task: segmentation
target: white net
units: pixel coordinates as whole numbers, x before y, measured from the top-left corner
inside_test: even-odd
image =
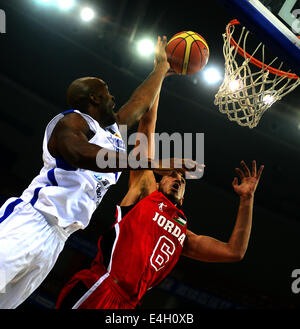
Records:
[[[225,61],[225,71],[224,80],[215,96],[215,104],[218,105],[221,113],[226,113],[230,121],[236,121],[239,125],[251,128],[256,127],[265,111],[277,101],[293,90],[300,84],[300,80],[297,76],[289,71],[282,71],[284,63],[276,57],[270,60],[266,58],[265,47],[261,42],[250,54],[247,50],[247,40],[250,32],[244,28],[239,26],[239,22],[235,20],[229,23],[223,36],[224,41],[224,45],[223,49]],[[232,36],[235,33],[241,32],[238,38]],[[268,64],[264,63],[269,60]]]

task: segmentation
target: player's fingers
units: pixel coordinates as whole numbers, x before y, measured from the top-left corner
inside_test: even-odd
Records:
[[[197,167],[197,162],[191,159],[183,159],[182,162],[183,168],[188,171],[194,171]]]
[[[240,168],[235,168],[235,170],[241,179],[243,179],[245,176],[243,172]]]
[[[200,164],[195,161],[188,159],[184,159],[184,163],[185,177],[187,179],[199,179],[203,174],[203,169],[205,166],[204,164]],[[189,163],[188,165],[186,164]]]
[[[161,41],[161,37],[159,35],[157,38],[156,49],[156,51],[158,51],[160,46]]]
[[[257,179],[259,180],[261,176],[262,172],[264,168],[264,165],[261,165],[257,174]]]
[[[245,162],[242,160],[241,163],[242,168],[243,167],[245,174],[246,177],[249,177],[250,175],[250,171]]]
[[[235,176],[232,183],[233,187],[237,185],[238,185],[238,178],[236,177]]]
[[[186,173],[185,171],[185,179],[198,179],[200,177],[199,174],[199,173],[187,171]]]
[[[255,177],[256,177],[257,168],[256,167],[256,162],[254,159],[252,162],[252,176]]]
[[[164,35],[162,39],[162,43],[163,47],[166,47],[167,43],[167,37]]]

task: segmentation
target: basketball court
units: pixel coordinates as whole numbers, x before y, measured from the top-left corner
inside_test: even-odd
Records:
[[[300,307],[300,295],[293,282],[298,278],[291,276],[295,269],[300,269],[299,251],[300,223],[299,209],[300,163],[300,38],[300,0],[214,0],[201,4],[201,8],[185,7],[165,1],[158,6],[150,1],[91,1],[97,10],[98,19],[90,25],[80,22],[75,12],[67,13],[33,0],[22,3],[0,1],[0,8],[5,11],[6,31],[0,34],[0,56],[1,116],[0,120],[1,182],[0,195],[3,202],[12,195],[19,196],[41,168],[41,145],[45,126],[54,115],[66,109],[65,92],[69,82],[81,76],[98,76],[107,82],[116,98],[117,107],[124,104],[136,87],[152,70],[154,60],[137,57],[134,50],[136,40],[143,36],[167,35],[168,39],[180,31],[194,31],[204,37],[211,51],[206,68],[212,67],[220,70],[222,78],[214,84],[207,83],[202,72],[191,75],[169,76],[164,82],[161,95],[157,125],[157,132],[204,133],[204,160],[206,167],[202,179],[188,181],[184,206],[185,213],[190,220],[188,227],[197,234],[209,235],[224,241],[228,240],[234,224],[238,200],[232,189],[231,183],[241,159],[249,163],[254,159],[266,167],[255,197],[253,226],[247,253],[241,262],[230,264],[200,263],[183,257],[165,281],[146,295],[141,309],[188,309],[197,311],[201,309],[279,309]],[[18,308],[28,310],[53,309],[60,289],[75,272],[88,266],[97,251],[97,240],[110,224],[108,219],[116,202],[120,202],[127,188],[128,175],[123,173],[117,186],[107,193],[106,199],[98,208],[88,228],[71,236],[51,273],[34,294]]]

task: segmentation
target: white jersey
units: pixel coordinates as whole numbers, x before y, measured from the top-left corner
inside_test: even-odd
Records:
[[[85,228],[88,225],[92,215],[110,186],[116,183],[120,176],[121,172],[113,173],[101,173],[83,169],[78,169],[74,168],[63,159],[52,157],[48,149],[48,142],[54,128],[60,119],[65,115],[71,112],[76,112],[84,117],[94,135],[89,142],[104,148],[117,151],[125,151],[125,146],[116,123],[104,129],[93,118],[88,115],[75,110],[69,110],[58,115],[51,120],[46,129],[43,142],[43,159],[44,165],[39,175],[35,177],[27,189],[25,190],[20,198],[29,203],[49,219],[62,228],[72,227],[72,231]]]

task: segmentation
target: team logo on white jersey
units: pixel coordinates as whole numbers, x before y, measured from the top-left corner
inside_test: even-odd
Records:
[[[107,138],[113,146],[116,151],[119,152],[124,152],[126,151],[126,147],[124,141],[121,139],[112,135],[108,137]]]
[[[97,199],[96,203],[96,207],[98,207],[102,199],[102,185],[99,183],[97,183],[96,191]]]
[[[163,211],[163,207],[167,207],[167,205],[165,205],[162,201],[158,206],[160,211],[164,212]]]
[[[98,174],[94,174],[94,177],[98,180],[96,181],[100,182],[103,187],[107,187],[105,186],[109,185],[109,181],[107,179],[103,179],[103,178],[102,176]]]

